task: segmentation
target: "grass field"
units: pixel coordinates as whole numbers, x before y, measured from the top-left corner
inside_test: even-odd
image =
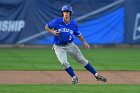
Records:
[[[0,85],[0,93],[139,93],[140,91],[140,85],[62,85],[64,84],[58,85],[54,85],[50,84],[52,85]]]
[[[49,49],[0,49],[0,70],[62,70],[62,68],[56,57],[53,50]],[[135,49],[131,48],[125,49],[118,49],[114,48],[108,49],[103,48],[101,49],[92,49],[90,50],[82,49],[82,51],[84,55],[94,67],[98,70],[140,70],[140,49]],[[75,70],[84,70],[84,69],[81,65],[76,63],[72,58],[68,56],[68,60],[71,64]]]
[[[132,85],[120,84],[122,85],[116,84],[90,84],[92,85],[84,84],[72,85],[68,84],[64,85],[65,84],[47,84],[43,85],[39,84],[34,85],[32,84],[0,84],[0,93],[139,93],[140,91],[140,85]],[[62,70],[62,68],[58,61],[54,53],[55,52],[50,49],[20,49],[11,48],[7,49],[0,49],[0,70]],[[140,49],[136,49],[130,48],[126,49],[122,49],[110,48],[112,49],[106,48],[102,48],[100,49],[92,49],[90,50],[82,49],[82,51],[85,56],[90,62],[97,70],[140,70]],[[79,64],[75,63],[73,59],[72,59],[68,56],[69,61],[75,70],[86,70]]]

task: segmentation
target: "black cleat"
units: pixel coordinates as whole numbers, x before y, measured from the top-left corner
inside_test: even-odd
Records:
[[[95,76],[98,81],[107,82],[107,79],[104,77],[100,75],[96,76]]]
[[[72,84],[77,84],[78,82],[79,84],[78,79],[75,75],[72,79]]]

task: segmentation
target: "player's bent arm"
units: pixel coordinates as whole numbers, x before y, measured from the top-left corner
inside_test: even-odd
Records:
[[[51,29],[47,26],[45,26],[45,30],[46,30],[50,33],[54,34],[54,30]]]
[[[78,38],[83,42],[84,46],[88,49],[90,48],[89,44],[87,43],[82,35],[78,36]]]
[[[49,31],[48,32],[53,34],[54,35],[58,36],[60,32],[58,32],[55,30],[50,29],[48,26],[45,26],[45,30]]]

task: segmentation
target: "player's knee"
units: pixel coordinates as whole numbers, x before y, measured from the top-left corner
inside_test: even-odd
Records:
[[[69,68],[70,66],[71,65],[67,62],[63,62],[62,65],[64,68],[65,69]]]
[[[78,60],[76,61],[84,66],[86,66],[88,64],[88,60],[84,59],[80,59],[82,60]]]

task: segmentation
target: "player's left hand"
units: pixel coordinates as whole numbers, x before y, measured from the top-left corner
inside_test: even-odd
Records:
[[[90,49],[90,45],[85,41],[84,44],[85,48]]]

